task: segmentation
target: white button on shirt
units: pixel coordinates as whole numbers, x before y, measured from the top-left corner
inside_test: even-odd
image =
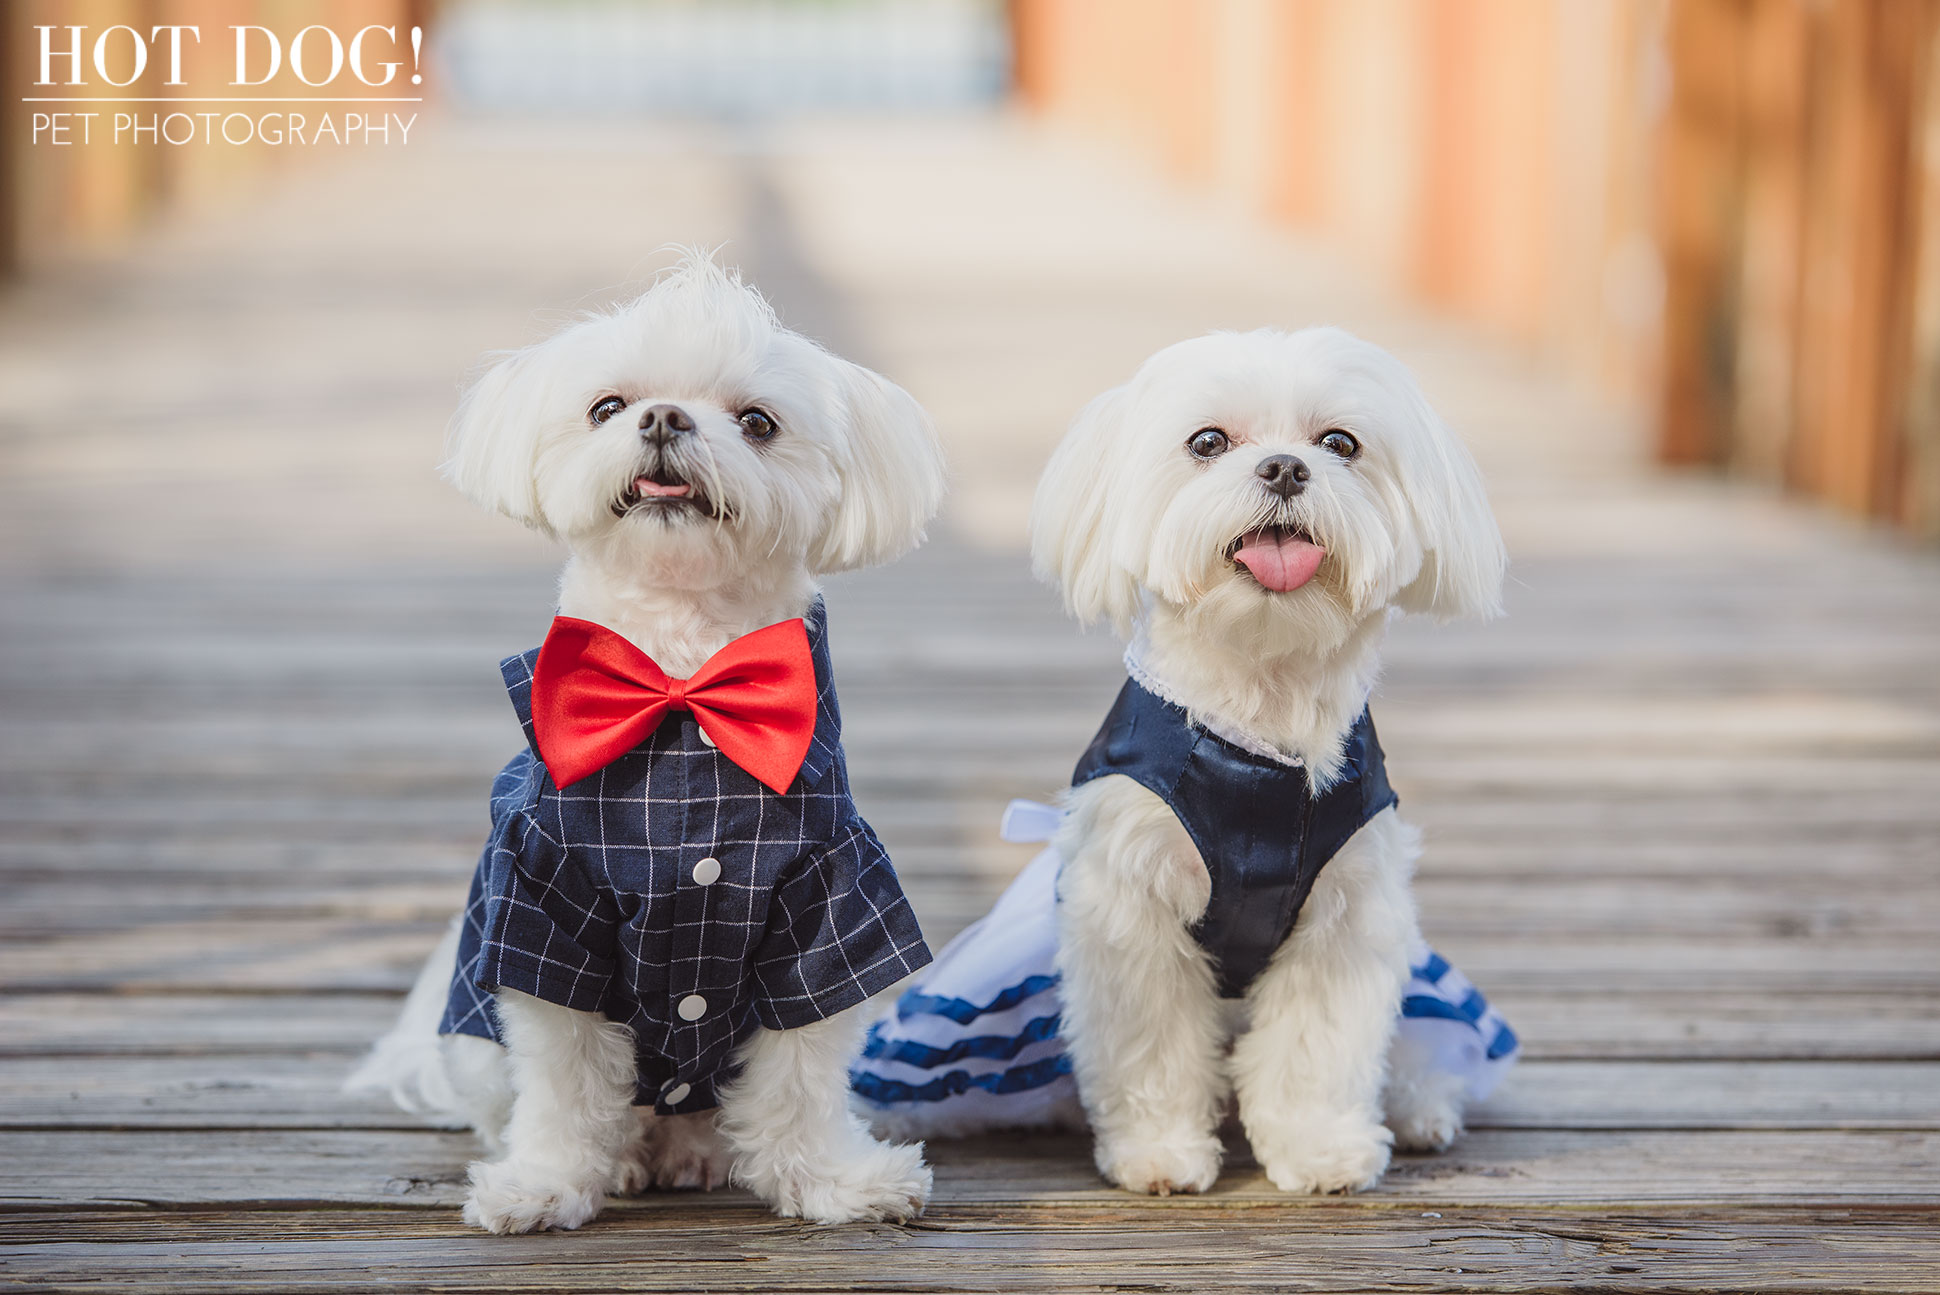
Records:
[[[696,1021],[707,1012],[707,1002],[700,994],[690,994],[679,1001],[676,1007],[677,1014],[685,1021]]]
[[[688,1083],[678,1083],[662,1092],[662,1101],[670,1106],[677,1105],[686,1099],[691,1093],[691,1088]]]
[[[713,883],[721,877],[722,869],[718,860],[712,857],[706,857],[697,862],[692,871],[692,878],[697,884],[705,886]]]
[[[700,727],[698,723],[696,725],[699,741],[705,746],[712,748],[716,748],[717,744],[708,734],[705,729]]]

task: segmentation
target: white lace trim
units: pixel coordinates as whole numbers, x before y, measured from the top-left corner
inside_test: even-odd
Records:
[[[1186,702],[1172,691],[1144,666],[1140,651],[1143,641],[1142,633],[1127,646],[1123,659],[1128,674],[1142,686],[1162,699],[1187,711],[1189,721],[1236,747],[1256,756],[1289,767],[1305,767],[1302,757],[1289,755],[1259,737],[1227,725],[1212,722],[1193,712]]]

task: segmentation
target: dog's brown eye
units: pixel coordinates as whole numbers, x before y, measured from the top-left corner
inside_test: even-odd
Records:
[[[1206,427],[1195,433],[1187,443],[1190,453],[1201,459],[1213,459],[1224,453],[1230,446],[1229,436],[1221,429],[1216,427]]]
[[[743,435],[753,442],[765,442],[772,439],[779,431],[778,425],[770,415],[758,408],[749,408],[737,416]]]
[[[1346,431],[1335,429],[1327,432],[1319,438],[1318,445],[1343,459],[1350,460],[1358,456],[1361,450],[1361,446],[1357,439]]]
[[[618,396],[610,395],[601,398],[590,407],[587,415],[590,423],[595,426],[601,425],[626,407],[626,401]]]

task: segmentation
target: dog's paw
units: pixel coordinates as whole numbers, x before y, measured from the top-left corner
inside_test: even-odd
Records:
[[[932,1190],[932,1173],[922,1159],[922,1145],[893,1146],[862,1137],[852,1149],[817,1164],[792,1163],[769,1173],[758,1168],[741,1176],[748,1185],[771,1204],[778,1214],[825,1225],[862,1221],[904,1221],[921,1213]]]
[[[1401,1111],[1390,1109],[1387,1119],[1388,1126],[1393,1133],[1395,1149],[1405,1152],[1439,1153],[1447,1150],[1465,1132],[1461,1106],[1457,1105],[1425,1105]]]
[[[523,1233],[543,1229],[574,1230],[592,1219],[604,1205],[604,1195],[597,1187],[560,1182],[557,1177],[507,1162],[475,1162],[469,1169],[471,1191],[462,1215],[468,1224],[496,1234]]]
[[[631,1195],[650,1190],[712,1190],[727,1183],[732,1165],[731,1154],[716,1132],[713,1112],[657,1117],[642,1107],[640,1131],[622,1155],[616,1167],[613,1188],[617,1195]]]
[[[1277,1122],[1275,1129],[1264,1134],[1249,1128],[1254,1153],[1269,1180],[1281,1191],[1302,1194],[1351,1193],[1371,1188],[1378,1182],[1390,1163],[1393,1135],[1384,1125],[1356,1116],[1334,1113],[1319,1113],[1307,1118],[1293,1116]]]
[[[1103,1177],[1127,1191],[1161,1196],[1207,1192],[1219,1175],[1222,1147],[1215,1137],[1176,1140],[1133,1138],[1098,1139],[1094,1158]]]
[[[1406,1084],[1391,1081],[1385,1100],[1387,1126],[1394,1133],[1395,1149],[1406,1152],[1441,1152],[1449,1148],[1464,1130],[1465,1081],[1448,1074],[1420,1077]]]

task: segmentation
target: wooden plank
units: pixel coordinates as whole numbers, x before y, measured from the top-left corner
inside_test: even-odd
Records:
[[[1487,839],[1474,830],[1461,831],[1442,821],[1438,809],[1421,866],[1423,882],[1439,878],[1481,876],[1543,880],[1579,873],[1646,878],[1749,877],[1790,886],[1796,878],[1892,879],[1940,854],[1940,825],[1902,835],[1879,834],[1833,842],[1814,839],[1797,831],[1760,840],[1712,840],[1679,835],[1637,836],[1620,840],[1557,836],[1546,840],[1524,830],[1511,839]]]
[[[124,1058],[0,1058],[0,1127],[177,1128],[426,1128],[426,1121],[400,1111],[387,1100],[343,1094],[340,1086],[357,1059],[350,1053],[208,1055],[201,1053],[179,1056]]]
[[[192,920],[0,944],[0,992],[55,992],[76,990],[201,992],[218,989],[318,992],[405,989],[445,921],[441,914],[408,919],[288,917],[269,923]],[[1725,990],[1782,994],[1814,992],[1833,984],[1855,991],[1927,993],[1940,989],[1940,947],[1924,936],[1884,935],[1842,940],[1802,932],[1795,938],[1724,936],[1695,941],[1684,935],[1546,931],[1511,941],[1436,926],[1431,917],[1426,932],[1439,949],[1492,993],[1528,990],[1616,993]],[[984,904],[966,902],[954,912],[931,910],[933,928],[946,932],[982,913]]]
[[[1521,986],[1505,990],[1484,979],[1491,998],[1517,1029],[1527,1057],[1583,1059],[1615,1058],[1750,1059],[1940,1059],[1940,997],[1927,994],[1803,991],[1786,993],[1681,991],[1561,994]]]
[[[1526,1057],[1537,1059],[1940,1060],[1940,998],[1926,995],[1819,992],[1790,994],[1677,991],[1659,994],[1557,994],[1523,988],[1503,993],[1490,991],[1522,1036]],[[0,1056],[227,1055],[270,1052],[355,1054],[389,1026],[401,1001],[400,994],[272,994],[237,992],[214,994],[44,994],[0,996]]]
[[[1761,1062],[1571,1062],[1528,1060],[1519,1063],[1498,1091],[1470,1115],[1471,1128],[1572,1128],[1577,1129],[1940,1128],[1940,1063]]]
[[[299,871],[315,879],[342,878],[350,885],[375,877],[416,880],[467,875],[485,834],[482,816],[470,831],[398,837],[383,841],[295,840],[268,831],[255,840],[198,838],[158,839],[139,832],[64,839],[53,833],[0,837],[0,874],[10,878],[75,877],[110,883],[137,881],[145,875],[226,879],[275,877]]]
[[[1933,774],[1899,770],[1883,789],[1854,788],[1831,797],[1794,790],[1680,796],[1654,793],[1648,786],[1605,791],[1589,781],[1546,789],[1510,782],[1427,782],[1397,768],[1393,776],[1407,816],[1435,832],[1450,831],[1486,841],[1552,840],[1726,841],[1740,846],[1765,839],[1815,839],[1836,846],[1848,840],[1933,840],[1937,829],[1925,799]],[[442,779],[416,775],[378,797],[348,775],[335,796],[265,787],[214,794],[206,786],[166,793],[75,796],[71,787],[31,797],[0,797],[0,838],[28,844],[70,837],[85,842],[142,837],[179,842],[311,839],[342,843],[381,843],[394,837],[471,839],[484,833],[483,778]],[[918,764],[855,770],[856,795],[864,814],[884,830],[937,811],[985,839],[992,833],[988,809],[960,816],[958,805],[997,806],[1018,795],[1046,799],[1068,785],[1072,756],[1019,753],[984,765],[947,767],[925,777],[910,773]],[[1828,849],[1829,867],[1837,863],[1838,849]]]
[[[15,940],[0,948],[0,991],[55,992],[85,988],[108,991],[177,992],[273,989],[294,991],[397,990],[407,987],[431,942],[445,925],[441,917],[406,920],[288,918],[269,924],[186,921],[36,941]],[[1618,993],[1660,992],[1680,989],[1785,994],[1816,991],[1830,983],[1867,992],[1931,993],[1940,987],[1940,950],[1921,937],[1881,937],[1850,941],[1805,937],[1780,942],[1756,936],[1695,941],[1676,935],[1541,934],[1508,944],[1431,924],[1428,938],[1460,967],[1494,993],[1529,990]],[[983,912],[981,903],[931,916],[937,932],[952,930]]]
[[[1581,794],[1533,795],[1515,788],[1498,785],[1472,788],[1468,795],[1405,799],[1406,813],[1435,831],[1459,831],[1470,838],[1591,837],[1613,844],[1629,840],[1745,843],[1788,836],[1823,843],[1829,866],[1836,866],[1840,845],[1851,838],[1932,840],[1935,828],[1929,804],[1922,795],[1886,797],[1852,794],[1833,798],[1744,795],[1691,798]],[[1408,788],[1409,776],[1397,770],[1393,781]]]
[[[1741,830],[1753,840],[1776,836],[1774,818],[1815,830],[1932,828],[1928,819],[1905,802],[1930,790],[1938,761],[1915,759],[1755,762],[1722,758],[1698,764],[1644,756],[1618,761],[1539,753],[1514,761],[1452,760],[1444,766],[1393,759],[1391,776],[1408,816],[1431,823],[1446,812],[1455,821],[1479,800],[1502,805],[1491,838],[1511,842],[1554,825],[1575,822],[1578,836],[1622,826],[1635,827],[1645,839],[1663,839],[1681,827]],[[101,812],[74,831],[81,842],[155,834],[171,839],[197,834],[214,842],[301,833],[316,840],[355,842],[373,838],[349,816],[367,813],[392,834],[412,838],[482,834],[488,785],[512,749],[497,747],[468,768],[445,768],[397,754],[372,763],[352,754],[307,767],[296,761],[272,774],[261,766],[233,776],[211,766],[63,772],[49,769],[9,778],[0,806],[0,838],[27,844],[45,838],[90,796]],[[885,743],[851,758],[853,779],[865,813],[892,822],[913,816],[887,804],[905,798],[948,807],[1018,797],[1047,799],[1063,791],[1089,730],[1065,742],[1032,746],[1013,735],[981,751],[926,752],[921,741],[903,747]],[[928,780],[910,776],[924,757],[937,772]],[[1660,817],[1653,825],[1638,824],[1648,812]]]
[[[1527,878],[1445,877],[1430,873],[1416,885],[1429,929],[1510,941],[1530,930],[1603,937],[1627,934],[1865,941],[1878,937],[1923,937],[1940,925],[1940,893],[1908,890],[1899,878],[1792,877],[1781,890],[1768,878],[1657,878],[1633,875],[1564,875],[1531,886]],[[233,875],[138,874],[130,879],[62,875],[13,879],[0,920],[0,938],[38,939],[176,922],[255,924],[298,920],[365,919],[378,923],[448,920],[463,904],[470,873],[446,868],[438,879],[414,880],[346,874],[321,879],[302,869],[264,872],[240,886]],[[953,851],[899,851],[897,865],[919,917],[980,917],[1002,882]],[[112,886],[115,903],[102,904],[103,886]]]
[[[1600,837],[1559,829],[1506,838],[1481,820],[1450,824],[1441,811],[1408,804],[1411,819],[1426,823],[1427,847],[1419,875],[1425,920],[1438,925],[1450,920],[1471,879],[1518,882],[1526,889],[1548,889],[1573,877],[1634,878],[1641,884],[1690,878],[1707,892],[1728,882],[1760,888],[1756,907],[1777,918],[1796,885],[1809,892],[1850,888],[1861,894],[1902,883],[1896,880],[1940,854],[1940,827],[1820,839],[1803,830],[1761,839],[1718,839],[1699,831]],[[155,903],[154,888],[233,886],[237,894],[272,894],[313,881],[317,887],[427,886],[419,898],[434,911],[438,887],[462,894],[479,836],[475,828],[443,839],[335,841],[267,833],[259,839],[159,838],[137,833],[115,840],[0,840],[0,875],[17,894],[25,882],[68,877],[79,889],[110,887],[133,908]],[[932,916],[931,887],[941,881],[971,887],[984,905],[1033,857],[1036,847],[1005,844],[994,835],[1004,799],[993,795],[979,803],[877,799],[888,813],[870,812],[926,920]],[[113,912],[92,901],[97,923],[113,922]],[[1903,892],[1920,902],[1926,891]]]
[[[1532,886],[1527,879],[1443,878],[1430,874],[1418,882],[1417,893],[1427,927],[1434,931],[1460,931],[1466,938],[1496,937],[1509,943],[1530,930],[1591,936],[1683,934],[1706,937],[1767,937],[1783,940],[1817,937],[1834,940],[1924,936],[1940,925],[1940,894],[1928,901],[1907,891],[1903,880],[1884,878],[1873,884],[1847,876],[1789,877],[1781,889],[1768,878],[1707,879],[1689,876],[1665,879],[1622,874],[1599,877],[1557,877]]]
[[[1425,811],[1412,800],[1405,812],[1430,832],[1420,872],[1424,883],[1476,878],[1548,881],[1578,875],[1648,879],[1747,878],[1765,883],[1849,879],[1867,886],[1887,884],[1940,855],[1940,826],[1830,841],[1767,829],[1763,839],[1719,839],[1662,832],[1607,840],[1577,832],[1491,831],[1480,820],[1462,827],[1444,820],[1440,804]],[[358,888],[373,881],[448,881],[462,886],[484,833],[475,825],[450,835],[376,841],[294,840],[269,831],[257,839],[159,839],[142,833],[63,840],[58,835],[0,838],[0,877],[7,881],[68,877],[116,887],[145,884],[149,877],[265,881],[293,874]],[[914,803],[885,800],[866,814],[891,843],[897,868],[905,874],[965,871],[1001,883],[1023,868],[1038,847],[1002,843],[995,834],[1005,799],[997,796],[956,799],[936,795]]]
[[[1568,1129],[1940,1129],[1940,1063],[1565,1061],[1522,1061],[1499,1092],[1472,1113],[1471,1128]],[[0,1058],[0,1126],[19,1128],[424,1128],[424,1121],[396,1110],[386,1099],[343,1094],[340,1087],[356,1055],[318,1051],[302,1055],[252,1054],[217,1056]]]
[[[402,1001],[400,994],[243,994],[163,995],[61,994],[0,996],[0,1056],[98,1057],[132,1053],[148,1056],[191,1055],[220,1058],[240,1053],[291,1052],[357,1053],[374,1041],[394,1020]]]
[[[291,989],[305,991],[388,990],[406,989],[425,953],[447,923],[443,920],[379,921],[337,918],[284,920],[271,923],[175,922],[110,933],[60,937],[43,941],[11,940],[0,947],[0,989],[15,991],[88,987],[105,990]]]
[[[912,1226],[810,1227],[691,1196],[646,1213],[617,1211],[577,1233],[501,1238],[471,1233],[446,1211],[75,1213],[0,1217],[0,1288],[108,1289],[133,1295],[173,1290],[306,1292],[428,1285],[452,1291],[601,1290],[843,1293],[873,1290],[1013,1292],[1130,1289],[1259,1291],[1600,1290],[1700,1289],[1719,1293],[1826,1290],[1925,1292],[1937,1282],[1934,1214],[1916,1210],[1714,1210],[1670,1213],[1380,1209],[1347,1202],[1315,1201],[1270,1208],[1153,1208],[1134,1203],[1015,1212],[967,1205],[936,1207]]]
[[[1940,1205],[1940,1133],[1925,1131],[1590,1131],[1503,1129],[1475,1131],[1442,1157],[1402,1157],[1367,1202],[1441,1204],[1569,1203],[1573,1205],[1753,1203]],[[0,1208],[215,1204],[299,1206],[323,1203],[446,1207],[462,1201],[464,1166],[476,1153],[469,1134],[396,1130],[245,1130],[226,1130],[218,1139],[196,1131],[113,1132],[26,1130],[0,1131],[0,1160],[10,1166],[9,1181],[0,1184]],[[1125,1199],[1098,1180],[1083,1140],[1034,1136],[931,1145],[937,1204],[1094,1204]],[[1277,1203],[1285,1200],[1236,1149],[1220,1182],[1204,1199],[1217,1203]]]
[[[1673,797],[1639,794],[1617,797],[1588,788],[1536,791],[1507,784],[1436,789],[1397,769],[1393,780],[1407,792],[1402,812],[1421,825],[1461,841],[1570,847],[1586,841],[1608,847],[1635,840],[1641,847],[1671,848],[1678,844],[1744,848],[1761,843],[1848,845],[1861,856],[1873,843],[1931,842],[1940,830],[1918,795]],[[391,841],[452,840],[468,848],[484,831],[484,805],[473,779],[464,788],[411,783],[384,796],[348,795],[333,800],[289,794],[148,796],[96,799],[96,817],[75,819],[83,800],[50,795],[0,806],[0,837],[22,849],[68,841],[89,849],[129,840],[233,848],[246,844],[276,851],[298,840],[332,846],[380,846]],[[899,775],[889,769],[856,771],[857,796],[866,816],[886,830],[933,828],[938,818],[985,841],[995,837],[990,806],[1000,807],[1015,795],[1048,799],[1068,784],[1070,760],[1063,756],[1018,754],[1002,770],[959,771],[956,784]],[[1837,867],[1844,849],[1826,849],[1826,866]]]
[[[0,917],[0,938],[30,941],[58,933],[111,932],[172,922],[227,923],[241,927],[297,919],[367,919],[375,921],[446,921],[463,906],[470,876],[447,869],[442,877],[415,882],[341,875],[321,881],[304,871],[266,872],[239,884],[236,876],[201,877],[151,873],[134,879],[58,875],[49,880],[21,880]],[[103,904],[104,892],[112,889],[113,904]]]
[[[1851,943],[1822,939],[1722,938],[1700,941],[1664,936],[1565,937],[1543,932],[1508,943],[1488,936],[1470,940],[1462,931],[1440,932],[1430,923],[1427,933],[1441,951],[1479,983],[1501,993],[1531,989],[1613,993],[1668,992],[1683,988],[1788,994],[1810,992],[1834,985],[1843,990],[1930,993],[1940,970],[1940,948],[1929,939],[1882,939]]]

